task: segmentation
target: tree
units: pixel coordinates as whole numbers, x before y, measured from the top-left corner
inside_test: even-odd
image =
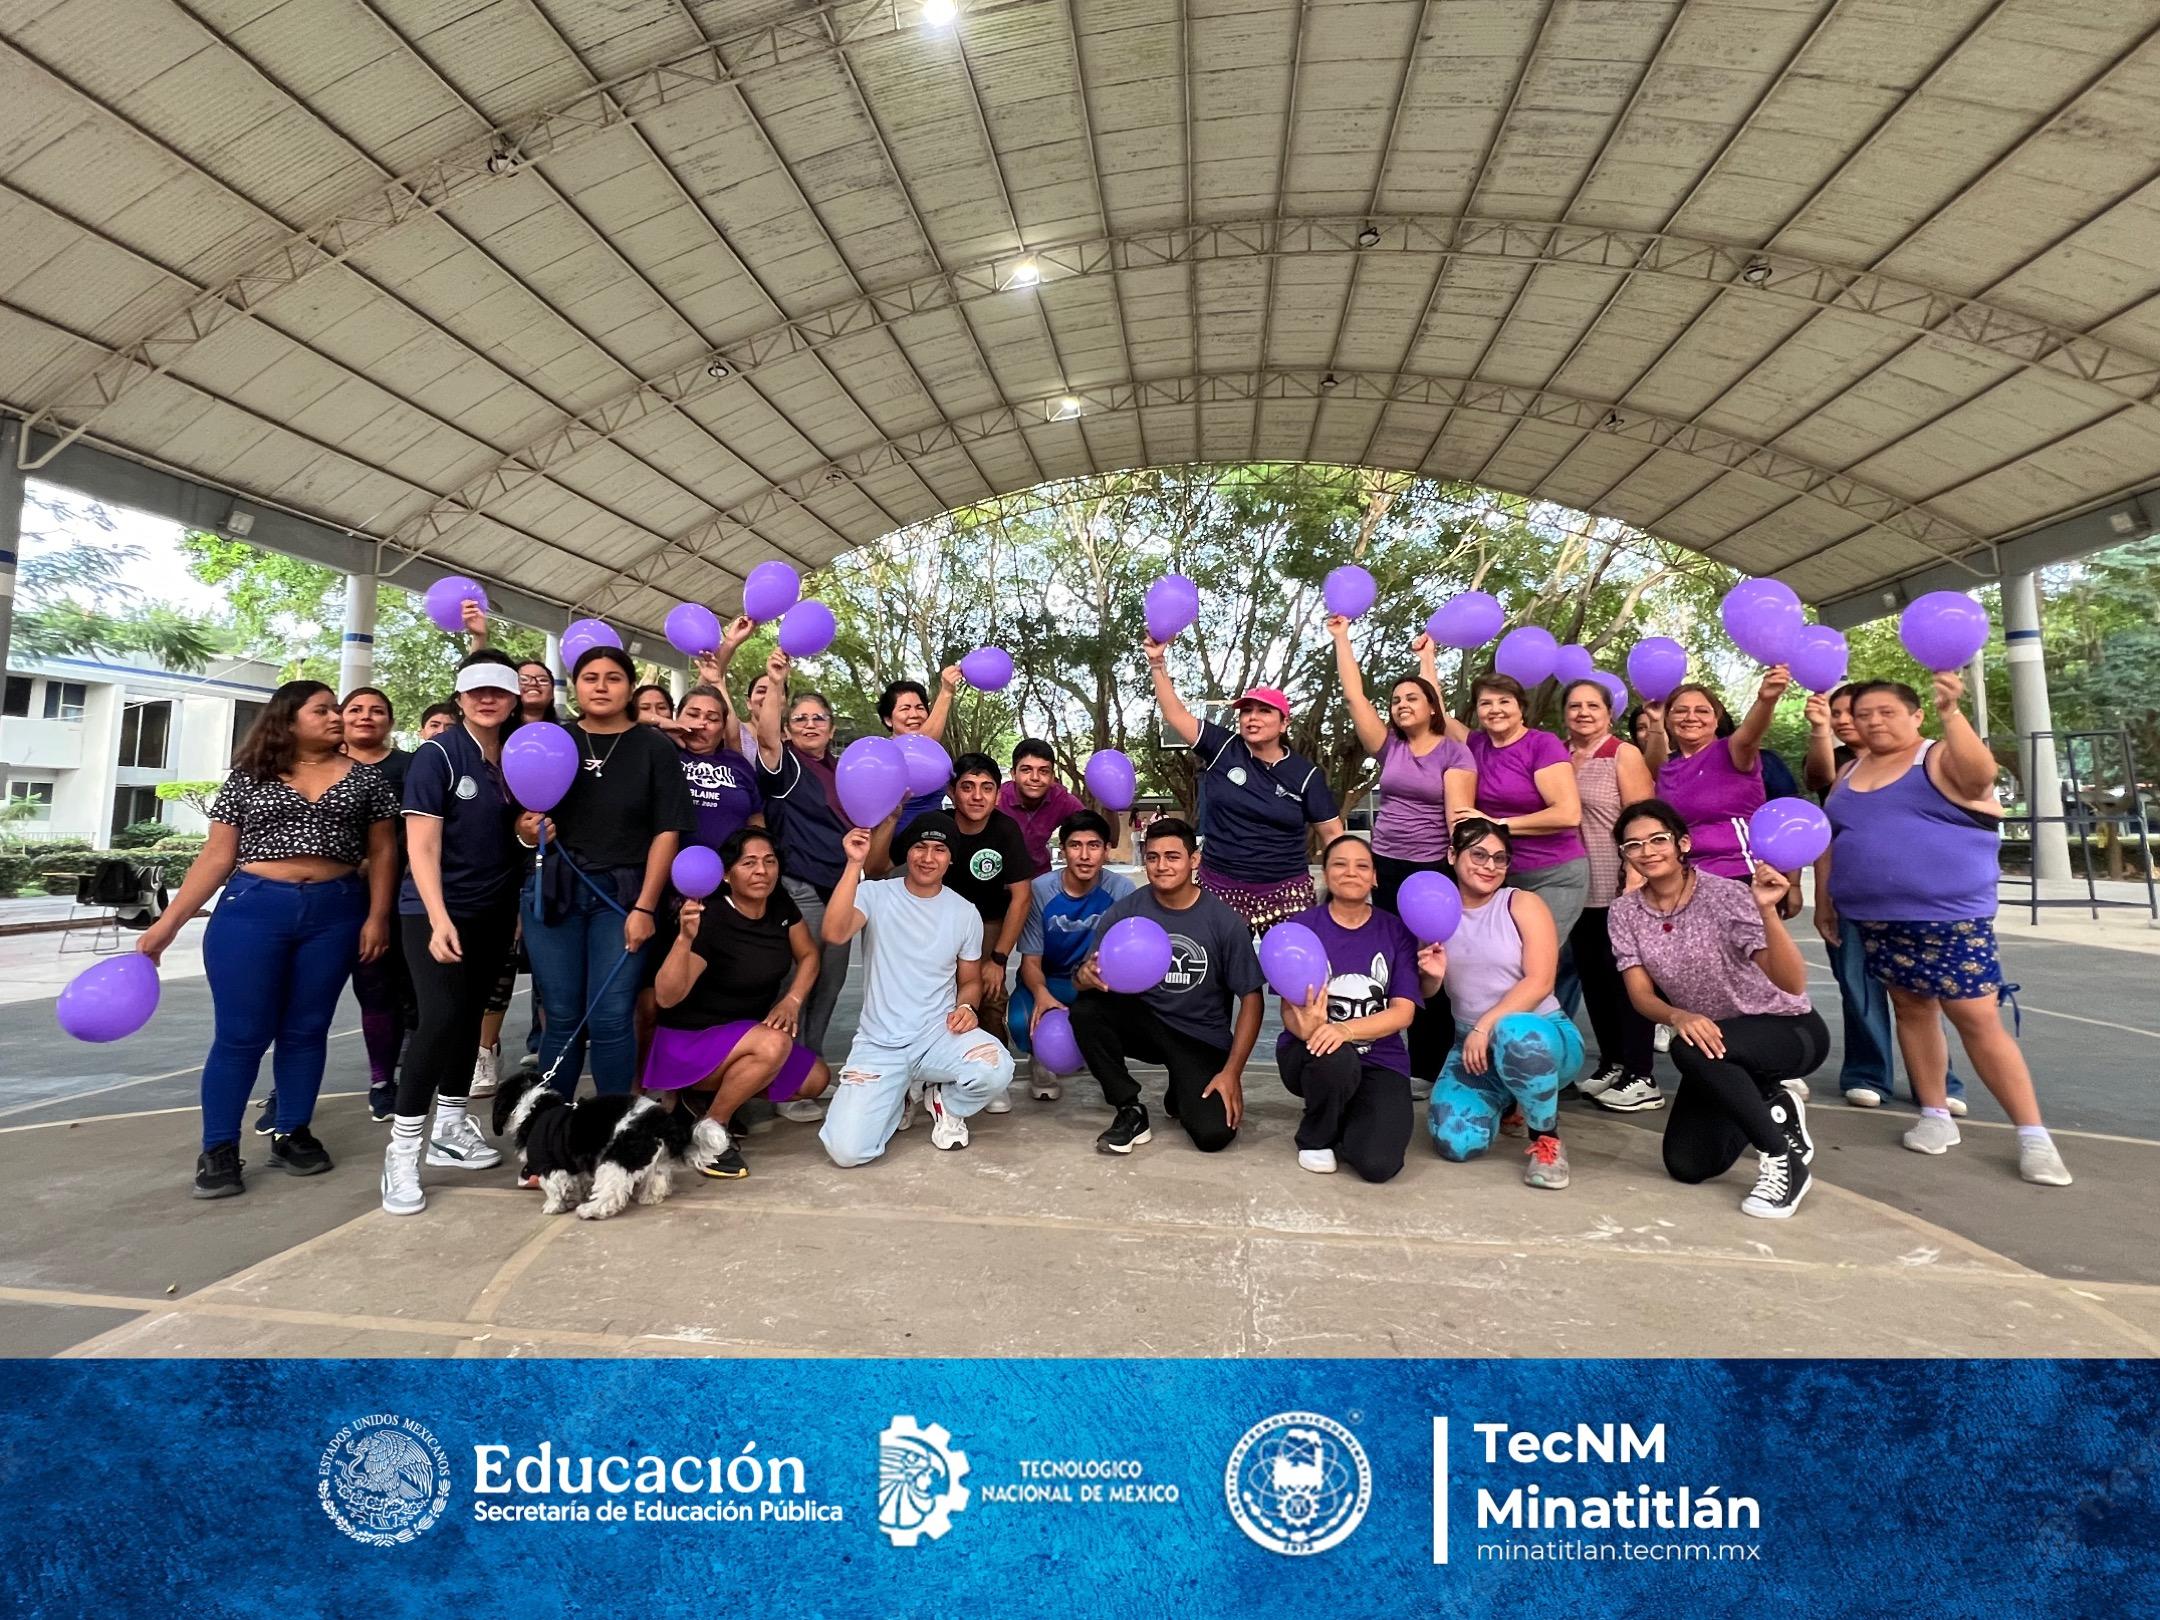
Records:
[[[83,528],[114,534],[119,525],[103,505],[93,501],[78,505],[59,490],[35,483],[26,490],[24,508],[26,545],[18,577],[18,598],[11,638],[15,652],[34,658],[136,653],[149,655],[171,671],[197,672],[224,648],[214,628],[168,605],[147,599],[129,577],[146,558],[142,547],[83,538]],[[44,526],[28,526],[34,513]]]

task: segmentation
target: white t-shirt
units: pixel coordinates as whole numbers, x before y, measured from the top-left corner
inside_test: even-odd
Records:
[[[956,966],[959,961],[975,961],[981,958],[984,923],[974,906],[946,887],[927,900],[910,892],[903,877],[859,883],[853,904],[867,919],[863,935],[867,979],[857,1038],[869,1044],[892,1050],[909,1050],[925,1035],[944,1027],[944,1019],[957,1005]]]

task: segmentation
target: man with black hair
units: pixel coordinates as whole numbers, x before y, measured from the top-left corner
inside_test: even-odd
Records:
[[[941,671],[938,693],[934,703],[923,683],[910,680],[889,681],[879,696],[876,710],[889,735],[915,733],[942,744],[955,693],[963,679],[956,664]],[[897,827],[904,828],[919,814],[942,809],[945,796],[940,790],[910,797],[901,807]]]
[[[1168,1084],[1165,1106],[1200,1150],[1213,1153],[1229,1146],[1242,1119],[1242,1073],[1259,1035],[1263,1014],[1262,977],[1249,926],[1227,903],[1196,886],[1197,837],[1190,823],[1174,816],[1152,822],[1144,837],[1142,861],[1149,885],[1112,904],[1096,921],[1093,950],[1074,975],[1079,994],[1071,1010],[1075,1037],[1090,1070],[1115,1112],[1112,1124],[1096,1138],[1098,1151],[1123,1155],[1151,1139],[1149,1113],[1127,1065],[1128,1056],[1167,1066]],[[1134,915],[1151,919],[1171,937],[1172,965],[1160,986],[1140,994],[1111,994],[1099,973],[1095,953],[1111,926]]]
[[[1023,738],[1012,752],[1012,775],[999,790],[996,807],[1019,825],[1029,854],[1032,875],[1039,878],[1051,872],[1051,841],[1068,818],[1086,808],[1082,800],[1056,779],[1054,752],[1048,743],[1038,738]],[[1107,841],[1117,842],[1113,829]]]
[[[1035,878],[1030,886],[1028,914],[1019,939],[1019,986],[1011,995],[1008,1029],[1013,1050],[1029,1056],[1029,1091],[1036,1100],[1053,1101],[1061,1097],[1061,1082],[1032,1056],[1035,1026],[1048,1011],[1070,1007],[1078,994],[1072,977],[1092,947],[1095,921],[1115,902],[1134,890],[1127,877],[1104,869],[1113,834],[1103,815],[1083,808],[1067,818],[1057,830],[1064,868]]]

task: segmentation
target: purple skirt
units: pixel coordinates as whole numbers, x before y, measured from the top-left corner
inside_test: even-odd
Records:
[[[749,1031],[762,1027],[754,1021],[740,1020],[700,1030],[656,1028],[641,1083],[646,1091],[679,1090],[698,1085],[714,1075]],[[818,1054],[796,1042],[764,1095],[775,1103],[795,1098],[819,1061]]]

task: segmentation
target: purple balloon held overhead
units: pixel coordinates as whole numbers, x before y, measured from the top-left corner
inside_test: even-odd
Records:
[[[1312,929],[1296,921],[1283,921],[1271,927],[1259,942],[1258,955],[1264,973],[1271,987],[1286,1000],[1303,1007],[1328,982],[1329,966],[1324,946]]]
[[[1454,597],[1440,607],[1427,621],[1426,632],[1435,644],[1469,651],[1484,645],[1498,635],[1505,621],[1504,609],[1495,597],[1483,591],[1468,591]]]
[[[1927,593],[1909,604],[1900,616],[1899,637],[1913,659],[1930,672],[1958,670],[1986,645],[1991,627],[1984,607],[1962,593],[1943,591]]]
[[[1784,663],[1791,657],[1805,624],[1804,611],[1796,594],[1782,582],[1771,579],[1747,579],[1732,588],[1721,603],[1721,617],[1730,639],[1750,659],[1766,666]]]
[[[1795,681],[1814,692],[1828,692],[1845,681],[1849,660],[1849,651],[1845,636],[1833,627],[1817,625],[1803,627],[1787,661],[1789,669]]]
[[[1010,684],[1014,674],[1014,664],[1010,654],[995,646],[984,646],[968,653],[960,661],[958,666],[964,679],[979,690],[989,692],[1000,691]]]
[[[62,1031],[84,1042],[103,1043],[122,1039],[139,1031],[154,1015],[160,998],[160,983],[156,966],[146,955],[130,953],[93,965],[76,976],[62,991],[55,1004],[55,1015]]]
[[[719,855],[709,847],[699,844],[689,844],[680,849],[671,864],[670,880],[676,890],[687,898],[702,900],[719,888],[724,873]]]
[[[454,575],[443,578],[429,587],[423,597],[423,609],[429,619],[441,629],[452,634],[463,632],[463,603],[467,600],[475,601],[484,613],[489,605],[484,588],[468,577]]]
[[[502,745],[501,766],[506,783],[520,806],[527,810],[543,813],[553,810],[567,792],[578,774],[580,759],[578,744],[565,727],[549,720],[522,724]]]
[[[814,657],[829,648],[838,633],[836,619],[828,606],[816,599],[805,599],[790,607],[781,618],[778,640],[779,649],[790,658]]]
[[[1592,679],[1595,673],[1594,659],[1587,649],[1578,644],[1566,644],[1559,647],[1554,660],[1553,676],[1563,683]]]
[[[1522,626],[1502,639],[1495,656],[1495,667],[1499,673],[1512,677],[1526,688],[1533,688],[1553,674],[1559,648],[1551,633],[1538,626]]]
[[[1097,971],[1110,990],[1122,994],[1142,994],[1161,985],[1172,966],[1172,948],[1169,936],[1159,924],[1145,917],[1129,916],[1110,926],[1103,936],[1097,954]]]
[[[1354,619],[1369,611],[1377,598],[1377,582],[1366,568],[1352,564],[1336,568],[1326,576],[1323,586],[1323,600],[1329,614]]]
[[[905,760],[907,792],[912,796],[946,791],[951,782],[952,766],[950,757],[937,741],[919,733],[897,733],[891,740],[900,748]]]
[[[1638,642],[1629,652],[1626,662],[1628,679],[1643,700],[1652,703],[1663,703],[1685,678],[1687,669],[1687,653],[1680,643],[1668,637],[1650,637]]]
[[[863,737],[848,745],[835,766],[836,784],[841,806],[852,827],[875,828],[901,804],[907,793],[907,757],[890,737]]]
[[[1755,859],[1781,872],[1792,872],[1811,865],[1830,847],[1832,829],[1824,811],[1814,803],[1797,797],[1771,798],[1751,815],[1748,822],[1750,848]]]
[[[679,652],[693,657],[712,652],[719,646],[721,630],[717,616],[701,604],[683,603],[670,610],[665,619],[663,628],[670,645]]]
[[[1619,676],[1603,671],[1594,671],[1592,677],[1608,694],[1610,711],[1616,716],[1622,715],[1628,706],[1628,686]]]
[[[1118,749],[1104,749],[1091,754],[1084,768],[1084,782],[1089,792],[1104,809],[1116,812],[1129,810],[1136,795],[1136,770],[1130,758]]]
[[[1463,909],[1459,890],[1450,878],[1439,872],[1419,871],[1405,879],[1398,892],[1397,911],[1402,922],[1421,943],[1443,943],[1452,937],[1460,923]]]
[[[1085,1065],[1072,1028],[1069,1013],[1065,1008],[1055,1008],[1044,1014],[1036,1026],[1032,1038],[1032,1053],[1039,1064],[1054,1074],[1069,1075],[1078,1073]]]
[[[779,618],[800,600],[800,576],[795,569],[780,561],[767,561],[753,567],[746,579],[743,596],[743,613],[753,621],[761,623]]]
[[[614,629],[598,619],[587,618],[574,621],[566,627],[560,640],[561,655],[566,670],[574,671],[578,659],[594,647],[622,648],[621,638]]]
[[[1183,574],[1171,573],[1161,577],[1148,588],[1145,599],[1145,622],[1149,638],[1159,643],[1169,642],[1195,622],[1198,615],[1199,598],[1197,585]]]

